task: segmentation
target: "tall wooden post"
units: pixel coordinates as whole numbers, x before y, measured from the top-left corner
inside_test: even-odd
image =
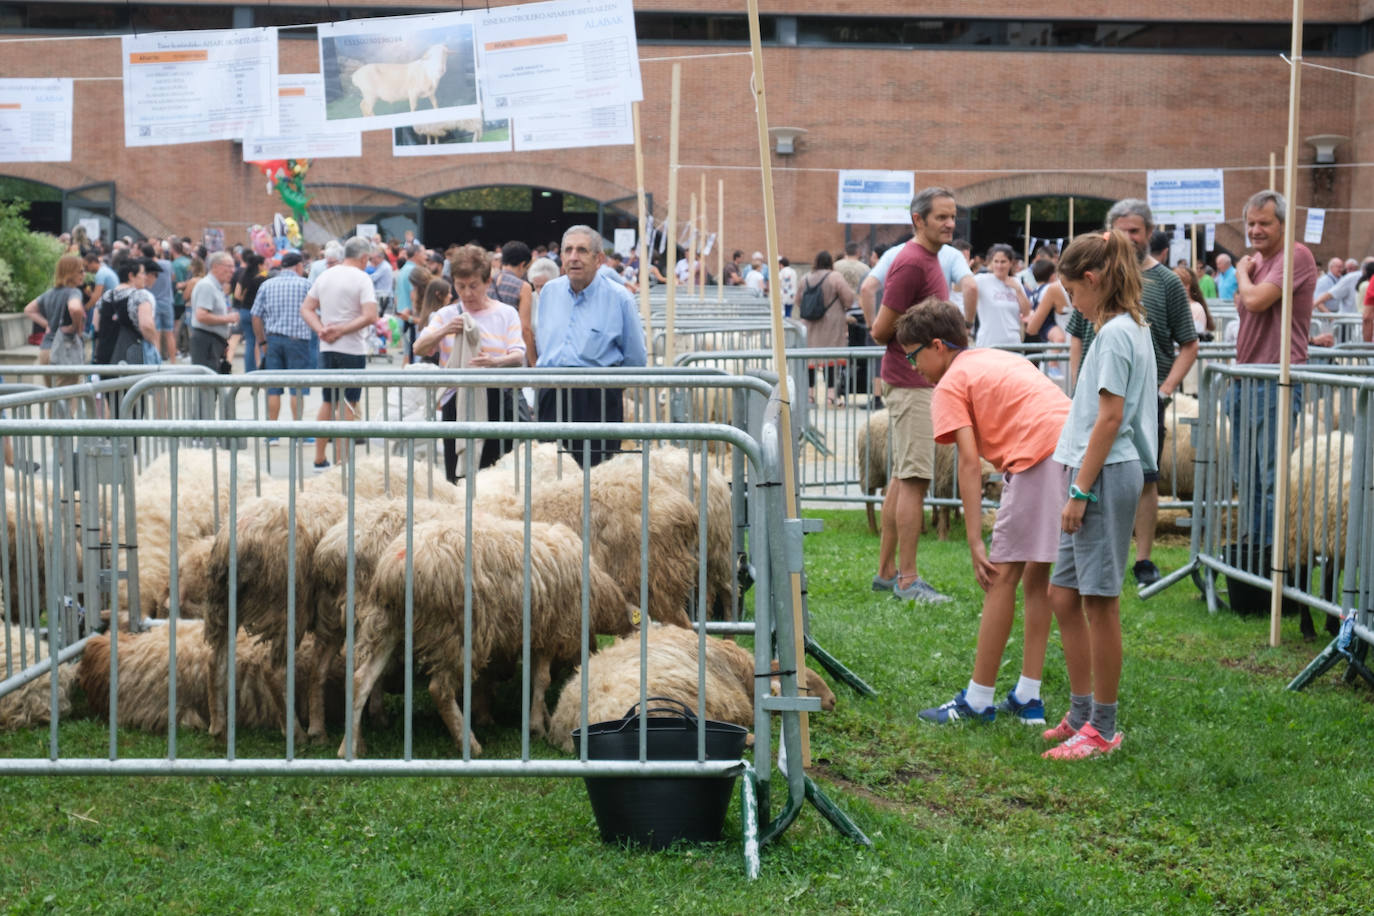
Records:
[[[646,352],[652,353],[652,340],[651,315],[649,291],[649,259],[651,255],[646,237],[648,220],[644,175],[644,165],[640,113],[640,103],[636,102],[632,104],[632,111],[635,145],[636,176],[638,207],[638,236],[637,247],[639,263],[638,281],[641,316],[645,336]]]
[[[717,262],[718,266],[717,275],[717,302],[724,302],[723,289],[724,235],[724,179],[718,179],[718,206],[717,211],[718,229],[716,240]]]
[[[1031,204],[1025,204],[1025,232],[1024,255],[1023,260],[1029,265],[1031,250]]]
[[[665,310],[665,340],[664,367],[671,367],[675,364],[676,275],[675,266],[677,255],[677,201],[681,81],[681,64],[675,63],[672,68],[671,83],[669,175],[669,198],[666,231],[667,256],[665,260],[667,287]]]
[[[699,232],[697,224],[697,195],[694,190],[690,195],[690,209],[688,237],[685,241],[686,246],[687,278],[688,297],[694,297],[696,292],[695,252],[699,244]]]

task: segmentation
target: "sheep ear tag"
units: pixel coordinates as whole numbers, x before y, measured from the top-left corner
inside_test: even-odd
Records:
[[[630,619],[633,626],[640,626],[642,619],[640,609],[636,607],[632,611]]]

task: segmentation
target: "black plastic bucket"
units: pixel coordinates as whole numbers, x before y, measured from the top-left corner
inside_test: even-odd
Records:
[[[584,781],[603,842],[633,844],[662,850],[677,841],[710,842],[719,841],[737,777],[587,777]],[[699,727],[704,729],[707,760],[741,759],[749,731],[735,724],[698,719],[686,705],[673,699],[649,698],[646,740],[646,759],[652,761],[697,760]],[[622,719],[588,725],[587,752],[589,760],[638,760],[640,731],[639,703],[634,705]],[[581,728],[573,731],[574,747],[580,747]]]

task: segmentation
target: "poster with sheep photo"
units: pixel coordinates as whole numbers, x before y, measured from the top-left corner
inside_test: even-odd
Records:
[[[393,128],[393,156],[427,156],[509,152],[512,148],[510,122],[506,120],[486,121],[480,116],[476,118],[430,122]]]
[[[474,36],[474,15],[461,13],[359,20],[322,24],[318,27],[320,64],[325,94],[325,116],[328,124],[361,130],[400,127],[426,121],[480,118]]]

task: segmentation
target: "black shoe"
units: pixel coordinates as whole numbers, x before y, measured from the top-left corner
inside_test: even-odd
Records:
[[[1135,563],[1132,571],[1135,579],[1140,587],[1147,587],[1161,580],[1161,573],[1155,564],[1149,560],[1142,560]]]

